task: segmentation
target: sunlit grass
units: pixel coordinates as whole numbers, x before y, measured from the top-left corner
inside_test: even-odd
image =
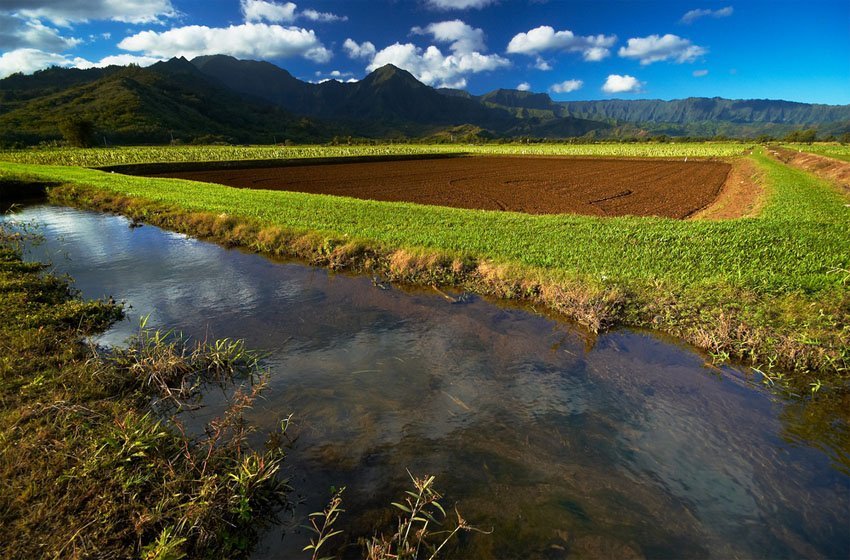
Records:
[[[780,366],[801,371],[818,368],[842,372],[850,361],[850,303],[845,276],[836,272],[850,269],[850,210],[847,199],[828,183],[757,153],[752,157],[764,176],[768,202],[759,217],[720,221],[689,221],[643,217],[602,218],[571,215],[532,215],[383,202],[279,191],[248,190],[182,180],[124,176],[76,167],[53,167],[19,164],[0,164],[0,176],[33,176],[45,181],[93,187],[98,192],[140,201],[132,210],[135,217],[279,254],[310,255],[318,262],[330,262],[329,256],[343,246],[356,253],[367,247],[383,256],[399,250],[447,255],[462,261],[509,267],[523,288],[490,287],[491,293],[537,298],[584,323],[583,316],[573,308],[592,300],[590,316],[602,313],[607,317],[587,319],[589,326],[623,323],[661,328],[713,352],[717,357],[736,357],[765,363],[781,354]],[[631,150],[667,149],[672,145],[617,145],[563,146],[530,146],[541,150],[604,150],[620,156]],[[156,219],[165,212],[205,214],[222,223],[209,227],[194,227],[191,220]],[[741,145],[708,145],[716,154]],[[65,188],[62,195],[74,202],[74,188]],[[566,290],[545,290],[552,283],[570,287]],[[673,149],[696,150],[702,146],[682,144]],[[88,195],[83,191],[76,200],[84,204]],[[290,247],[310,245],[309,252]],[[504,146],[506,150],[526,149],[522,146]],[[94,207],[109,208],[109,200]],[[274,242],[291,248],[276,249]],[[336,155],[349,148],[334,148]],[[486,146],[490,152],[504,147]]]
[[[850,161],[850,145],[846,144],[830,143],[814,144],[786,144],[784,147],[795,150],[812,153],[846,161]]]
[[[109,148],[61,148],[0,151],[0,161],[54,165],[68,165],[92,167],[126,164],[164,162],[215,161],[262,159],[399,155],[446,153],[500,154],[507,155],[548,155],[682,158],[687,157],[728,157],[742,154],[753,147],[747,144],[706,142],[702,143],[569,144],[447,145],[394,144],[371,146],[151,146]]]

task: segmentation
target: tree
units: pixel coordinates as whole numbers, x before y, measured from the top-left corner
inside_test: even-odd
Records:
[[[90,120],[74,117],[63,120],[59,125],[59,130],[66,142],[70,145],[76,147],[91,147],[94,143],[94,123]]]
[[[817,133],[815,129],[810,129],[806,130],[800,130],[794,131],[788,134],[784,138],[784,142],[810,143],[814,141]]]

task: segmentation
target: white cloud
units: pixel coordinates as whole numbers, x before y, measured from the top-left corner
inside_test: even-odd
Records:
[[[697,9],[691,10],[684,14],[680,20],[682,23],[689,24],[700,18],[705,17],[721,18],[731,16],[734,12],[733,7],[729,6],[717,10],[703,9]]]
[[[488,71],[510,66],[510,61],[496,54],[483,54],[486,50],[483,30],[472,27],[459,20],[434,23],[424,28],[416,27],[410,31],[414,34],[432,36],[435,42],[449,44],[450,54],[444,54],[437,46],[431,45],[423,49],[411,43],[396,43],[374,53],[366,71],[371,71],[387,64],[392,64],[410,72],[424,83],[439,87],[462,88],[467,85],[465,74]],[[352,41],[346,41],[344,47],[353,58],[367,43],[359,45]]]
[[[127,66],[133,64],[143,67],[146,67],[166,59],[143,56],[139,56],[127,54],[119,54],[105,57],[98,62],[91,62],[84,59],[76,59],[74,66],[81,69],[94,68],[101,68],[113,65],[122,66]]]
[[[520,54],[535,55],[541,52],[551,50],[558,50],[570,52],[581,52],[586,61],[598,61],[610,55],[610,49],[616,41],[616,36],[612,35],[579,36],[568,30],[556,31],[550,26],[541,26],[525,32],[516,34],[507,45],[507,52]]]
[[[447,43],[451,43],[449,48],[454,52],[460,52],[487,51],[484,42],[484,33],[482,29],[472,27],[460,20],[453,20],[433,23],[424,28],[416,27],[412,28],[411,32],[415,34],[422,35],[431,34],[436,42]]]
[[[621,47],[618,52],[620,57],[639,59],[642,65],[647,65],[658,61],[673,60],[678,63],[692,62],[697,58],[707,53],[707,49],[693,44],[688,40],[668,33],[662,36],[652,35],[641,38],[629,38],[626,47]]]
[[[387,64],[392,64],[410,72],[424,83],[441,87],[461,88],[466,86],[465,74],[493,70],[511,65],[509,61],[497,55],[485,55],[478,52],[456,52],[446,56],[435,46],[430,46],[424,50],[410,43],[405,44],[395,43],[376,53],[366,70],[371,71]]]
[[[45,52],[35,49],[27,48],[23,48],[0,54],[0,78],[4,78],[10,75],[20,72],[26,74],[30,74],[36,71],[52,66],[69,66],[73,64],[67,57],[59,54]]]
[[[45,51],[63,51],[82,43],[81,39],[61,36],[59,30],[47,26],[38,20],[19,17],[0,13],[0,51],[11,51],[23,48],[28,48]]]
[[[644,84],[634,77],[627,75],[618,75],[614,74],[608,76],[605,83],[602,87],[602,91],[606,93],[636,93],[640,92]]]
[[[534,66],[537,70],[548,71],[552,70],[552,67],[550,63],[544,59],[542,57],[538,56],[535,61]]]
[[[75,22],[83,22],[91,20],[111,20],[120,22],[137,24],[161,22],[163,18],[172,18],[178,15],[170,0],[2,0],[2,7],[5,12],[17,14],[28,18],[49,20],[55,24],[65,26]]]
[[[584,84],[582,80],[568,80],[558,83],[554,84],[548,89],[554,93],[567,93],[575,91],[581,88]]]
[[[583,54],[585,61],[600,61],[606,58],[610,55],[610,51],[608,48],[596,47],[592,47],[585,50]]]
[[[331,13],[325,12],[321,12],[311,9],[306,9],[300,13],[300,16],[312,21],[321,22],[344,22],[348,20],[348,16],[341,16]]]
[[[322,12],[312,9],[308,9],[298,12],[296,4],[292,2],[280,3],[263,0],[240,0],[241,11],[246,22],[253,23],[265,21],[271,23],[294,22],[298,17],[317,22],[330,22],[347,21],[348,17],[326,12]]]
[[[343,44],[343,48],[347,51],[349,58],[355,59],[356,58],[372,58],[376,52],[376,48],[374,44],[368,41],[359,44],[348,37]]]
[[[516,89],[520,91],[530,91],[531,89],[531,85],[527,82],[522,82],[516,86]]]
[[[290,22],[295,20],[296,4],[289,2],[282,4],[260,0],[241,0],[240,5],[243,16],[247,23],[266,21],[271,23]]]
[[[324,73],[321,71],[316,71],[314,76],[322,78],[323,74],[330,79],[335,79],[346,78],[351,76],[354,74],[351,72],[345,72],[338,70],[334,70],[328,73]]]
[[[332,56],[330,51],[324,47],[312,30],[261,23],[246,23],[225,28],[212,28],[204,26],[190,26],[174,28],[164,32],[144,31],[124,39],[117,46],[123,50],[141,52],[146,56],[156,58],[168,58],[178,56],[193,58],[197,56],[213,54],[226,54],[239,58],[267,59],[272,58],[287,58],[300,56],[318,63],[327,62]]]
[[[161,60],[149,57],[140,57],[127,54],[122,54],[105,57],[98,62],[93,62],[83,58],[25,48],[12,51],[0,55],[0,79],[18,72],[28,74],[54,66],[81,68],[79,69],[100,68],[112,65],[126,66],[130,64],[136,64],[140,66],[149,66]]]
[[[709,71],[705,69],[700,69],[702,70],[697,70],[693,71],[692,75],[695,77],[703,77],[707,75],[708,75]]]
[[[442,10],[453,10],[480,9],[492,4],[497,0],[427,0],[427,5],[433,9]]]

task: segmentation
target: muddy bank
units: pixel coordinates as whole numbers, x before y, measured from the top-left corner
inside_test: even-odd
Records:
[[[732,166],[725,162],[579,158],[465,157],[437,159],[346,163],[255,168],[155,171],[145,174],[221,184],[239,188],[281,190],[395,202],[408,202],[471,209],[515,211],[533,214],[558,214],[567,213],[597,216],[622,216],[629,215],[685,218],[712,204],[720,193]]]
[[[770,153],[782,162],[805,170],[813,173],[820,177],[834,182],[840,186],[845,194],[850,194],[850,162],[843,161],[815,154],[776,147],[770,147]]]

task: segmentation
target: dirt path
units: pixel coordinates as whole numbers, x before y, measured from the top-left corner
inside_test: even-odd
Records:
[[[845,194],[850,194],[850,162],[835,159],[805,152],[800,152],[784,148],[772,147],[768,149],[772,155],[784,163],[800,168],[813,173],[820,177],[831,181],[839,185]]]
[[[738,158],[733,161],[731,169],[718,197],[706,207],[693,214],[689,219],[722,220],[756,216],[760,213],[765,201],[763,182],[759,169],[750,158]]]
[[[600,216],[649,215],[676,218],[685,218],[710,206],[720,193],[732,166],[725,162],[579,158],[533,158],[488,156],[429,160],[327,164],[272,168],[187,171],[156,175],[222,184],[241,188],[283,190],[387,201],[400,201],[474,209],[518,211],[533,214],[553,214],[568,213]]]

